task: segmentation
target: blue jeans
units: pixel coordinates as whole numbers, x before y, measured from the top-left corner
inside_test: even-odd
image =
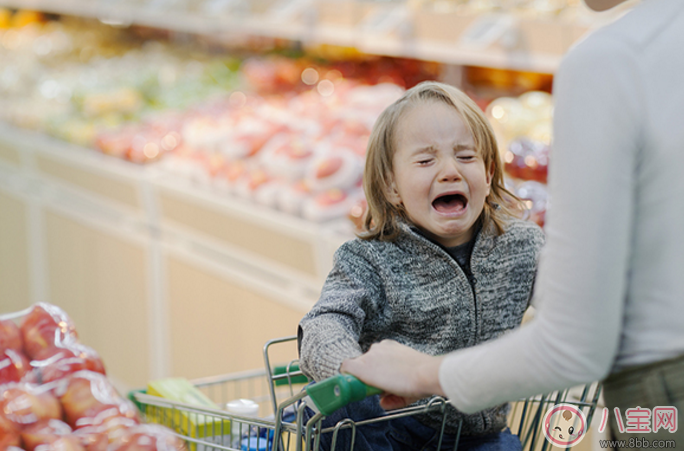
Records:
[[[424,425],[411,416],[379,422],[357,427],[354,445],[354,451],[416,451],[420,450],[429,451],[437,449],[439,435],[439,431]],[[507,430],[501,432],[483,436],[461,436],[458,442],[458,451],[521,451],[522,447],[519,438]],[[322,423],[323,428],[332,427],[340,421],[347,418],[358,421],[385,415],[385,411],[379,406],[379,396],[374,396],[347,406],[337,411],[330,416],[325,418]],[[337,437],[335,451],[351,451],[351,429],[341,429]],[[453,450],[457,437],[453,435],[443,434],[441,450]],[[321,434],[321,450],[329,451],[332,447],[332,433]],[[305,414],[305,422],[313,416],[313,411],[307,408]]]

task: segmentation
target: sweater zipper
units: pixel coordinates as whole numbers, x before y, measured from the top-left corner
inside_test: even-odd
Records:
[[[471,292],[473,296],[474,316],[473,345],[477,344],[478,328],[478,320],[477,299],[475,287],[477,279],[473,274],[470,278],[466,275],[465,271],[457,261],[447,253],[444,249],[425,238],[421,237],[429,245],[446,255],[451,262],[456,266],[466,278],[471,289]],[[475,251],[476,241],[471,254],[471,262],[472,260],[472,255]],[[471,274],[472,272],[472,263],[471,265]]]
[[[473,297],[474,313],[473,342],[473,346],[477,344],[479,318],[478,311],[478,305],[475,285],[477,284],[477,279],[472,272],[472,264],[471,267],[470,276],[467,275],[465,270],[461,266],[461,265],[450,256],[449,257],[453,262],[460,270],[465,277],[468,282]],[[445,253],[447,252],[441,249]]]
[[[478,302],[477,300],[476,287],[477,279],[473,273],[472,263],[470,266],[470,270],[471,276],[467,275],[465,269],[454,259],[447,253],[452,262],[457,266],[465,277],[471,290],[473,298],[474,313],[473,332],[473,345],[477,344],[478,331],[479,327]],[[473,248],[471,255],[471,259],[469,263],[472,261],[472,255],[476,249]],[[446,253],[443,249],[439,249],[441,250]]]
[[[475,285],[478,282],[474,275],[469,276],[471,277],[467,277],[473,295],[474,309],[475,312],[474,317],[474,341],[473,345],[477,344],[478,328],[478,306]],[[472,274],[472,265],[470,271]],[[464,273],[465,275],[465,270]]]

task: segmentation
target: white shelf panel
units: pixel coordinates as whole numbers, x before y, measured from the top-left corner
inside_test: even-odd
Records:
[[[325,226],[307,221],[297,217],[229,195],[221,195],[212,191],[209,187],[201,187],[189,180],[181,180],[177,177],[162,173],[158,173],[153,180],[153,185],[158,189],[170,192],[183,199],[215,210],[221,213],[237,216],[258,226],[289,235],[300,239],[309,241],[315,239]]]

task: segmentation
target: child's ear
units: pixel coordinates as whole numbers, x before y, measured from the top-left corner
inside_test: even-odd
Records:
[[[400,205],[402,202],[394,181],[392,180],[388,186],[386,192],[387,198],[391,204],[395,205],[396,206]]]

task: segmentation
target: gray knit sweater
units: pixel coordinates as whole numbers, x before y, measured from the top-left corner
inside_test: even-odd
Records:
[[[318,381],[337,374],[343,360],[361,355],[375,342],[392,339],[428,354],[438,355],[493,339],[518,326],[530,299],[539,251],[544,241],[543,231],[535,224],[515,219],[509,222],[504,233],[496,237],[493,226],[478,233],[471,258],[471,268],[474,278],[474,287],[470,284],[459,264],[442,248],[404,225],[400,236],[393,242],[355,239],[345,243],[335,252],[334,265],[323,287],[320,299],[300,323],[300,365],[305,374]],[[504,404],[472,415],[465,415],[449,407],[446,429],[453,434],[459,418],[463,418],[462,435],[479,435],[501,431],[505,426],[508,406]],[[441,416],[435,413],[423,415],[418,418],[424,424],[437,428],[441,425]]]

